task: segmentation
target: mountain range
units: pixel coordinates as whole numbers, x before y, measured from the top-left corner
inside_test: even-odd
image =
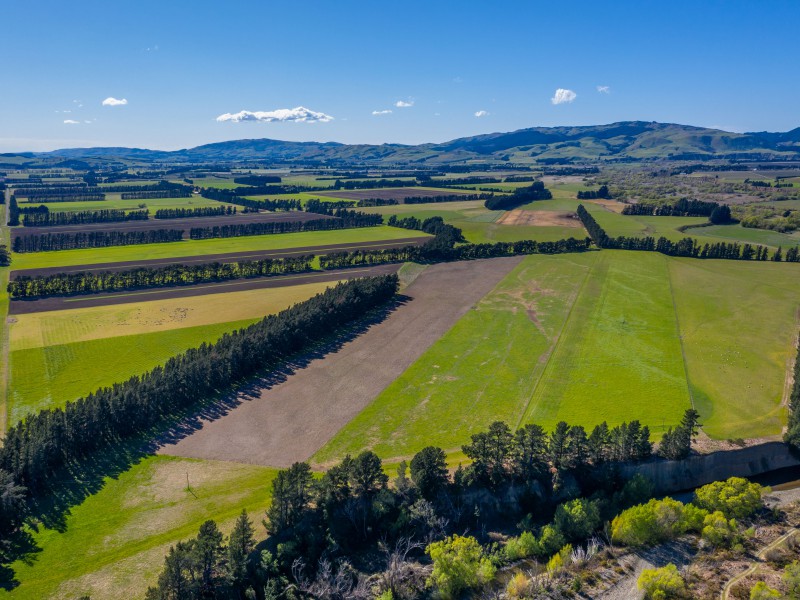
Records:
[[[429,165],[477,162],[525,164],[530,163],[665,159],[699,160],[712,158],[775,159],[800,160],[800,127],[784,133],[761,132],[735,133],[709,128],[653,122],[627,121],[595,126],[533,127],[505,133],[493,133],[461,138],[446,142],[415,145],[391,144],[379,145],[281,141],[270,139],[249,139],[219,142],[176,151],[163,151],[134,148],[109,147],[64,149],[43,153],[27,153],[16,155],[42,160],[77,160],[91,162],[126,161],[149,163],[270,162],[274,163],[291,162],[313,164],[351,164],[358,163],[378,165],[424,164]]]

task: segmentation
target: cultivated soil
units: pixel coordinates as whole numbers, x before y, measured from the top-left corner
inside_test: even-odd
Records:
[[[496,223],[502,225],[531,226],[552,226],[578,228],[582,227],[582,222],[577,218],[576,213],[560,211],[537,211],[531,210],[515,209],[505,213]]]
[[[388,188],[370,189],[348,190],[326,192],[314,192],[321,196],[356,200],[376,198],[387,200],[396,200],[401,204],[406,197],[419,197],[432,198],[462,194],[466,195],[477,193],[471,190],[449,189],[433,190],[414,188],[416,187],[407,187],[405,188]]]
[[[420,274],[404,292],[405,303],[361,334],[351,336],[343,342],[299,361],[278,382],[259,386],[239,394],[221,416],[212,419],[202,418],[186,426],[183,431],[194,430],[185,437],[162,447],[162,454],[286,467],[297,461],[307,460],[419,357],[521,261],[520,257],[512,257],[433,265]]]
[[[37,300],[15,300],[9,303],[9,314],[20,314],[122,304],[251,290],[291,286],[330,281],[335,281],[393,273],[399,270],[401,264],[388,264],[328,271],[313,271],[306,273],[265,277],[161,288],[153,288],[123,292],[50,297]]]

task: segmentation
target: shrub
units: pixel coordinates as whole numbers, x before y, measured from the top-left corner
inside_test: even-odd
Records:
[[[651,499],[647,504],[635,506],[620,513],[612,522],[612,538],[617,541],[630,546],[650,545],[666,539],[671,539],[687,530],[687,525],[684,515],[684,504],[669,497],[662,500]],[[693,511],[691,519],[696,520],[696,516]]]
[[[554,525],[567,539],[573,541],[582,540],[590,536],[601,524],[600,513],[596,503],[585,499],[579,498],[562,504],[557,507],[554,518]]]
[[[519,537],[509,539],[505,547],[505,553],[508,560],[515,561],[535,555],[540,554],[541,547],[533,533],[525,530]]]
[[[496,569],[489,559],[484,556],[481,547],[475,538],[454,535],[441,541],[433,543],[426,548],[426,552],[433,562],[433,571],[428,581],[429,585],[436,586],[444,598],[454,598],[463,590],[476,587],[490,581],[494,576]]]
[[[702,539],[714,547],[730,547],[738,540],[737,529],[737,524],[735,519],[726,519],[724,514],[718,510],[713,513],[706,515],[703,522],[702,535]]]
[[[769,587],[765,582],[757,582],[750,591],[750,600],[766,600],[774,598],[781,598],[782,596],[779,591]]]
[[[547,572],[550,576],[553,576],[560,572],[566,566],[570,563],[570,559],[573,549],[572,544],[567,544],[559,550],[560,551],[551,557],[546,566]]]
[[[791,598],[800,598],[800,562],[795,561],[786,566],[782,579],[787,589],[788,597]]]
[[[665,600],[671,598],[677,597],[682,594],[685,589],[685,584],[675,565],[671,563],[662,568],[643,570],[637,582],[638,587],[645,592],[646,597],[652,600]]]
[[[748,517],[763,507],[762,495],[769,489],[739,477],[733,477],[725,481],[711,483],[696,490],[694,504],[711,512],[720,511],[728,518],[735,518],[740,519]]]

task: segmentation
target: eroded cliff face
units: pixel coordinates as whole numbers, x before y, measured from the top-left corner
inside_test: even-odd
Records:
[[[697,487],[734,476],[749,477],[775,470],[800,465],[800,460],[791,454],[788,446],[780,442],[768,442],[757,445],[733,450],[719,451],[702,455],[695,455],[681,461],[654,461],[645,463],[626,465],[620,469],[625,477],[631,477],[636,474],[640,474],[653,482],[656,493],[670,493]]]

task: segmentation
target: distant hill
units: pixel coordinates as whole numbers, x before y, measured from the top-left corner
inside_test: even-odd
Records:
[[[800,159],[800,128],[784,133],[756,132],[743,134],[692,126],[651,122],[632,121],[594,126],[564,127],[536,127],[505,133],[493,133],[457,139],[448,142],[416,145],[387,144],[379,145],[351,145],[338,143],[294,142],[266,139],[251,139],[220,142],[172,152],[130,148],[101,148],[67,149],[35,154],[37,158],[110,161],[125,160],[140,162],[174,162],[203,163],[221,161],[301,162],[326,164],[363,163],[378,165],[407,164],[454,164],[472,162],[488,162],[492,163],[577,162],[588,160],[680,159],[695,160],[712,158],[775,159]]]

